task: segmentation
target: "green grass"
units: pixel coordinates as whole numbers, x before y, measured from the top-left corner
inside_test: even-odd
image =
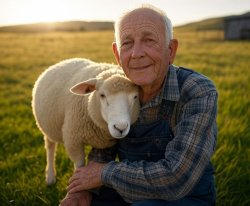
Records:
[[[73,171],[73,165],[66,155],[63,145],[58,147],[56,164],[57,170],[57,184],[47,187],[44,180],[45,154],[43,138],[35,124],[31,109],[31,91],[34,83],[40,73],[49,66],[63,59],[74,57],[86,57],[98,62],[115,62],[112,52],[111,45],[113,38],[112,30],[101,32],[47,33],[24,34],[20,33],[0,33],[0,143],[1,147],[0,154],[0,199],[1,205],[57,205],[66,193],[67,182]],[[213,162],[216,168],[216,180],[218,192],[218,206],[244,206],[250,204],[250,126],[250,70],[250,41],[238,41],[230,42],[221,40],[221,35],[220,31],[206,32],[188,32],[180,28],[175,34],[180,42],[175,64],[189,67],[203,73],[214,80],[219,92],[218,127],[219,131],[217,149],[213,158]]]

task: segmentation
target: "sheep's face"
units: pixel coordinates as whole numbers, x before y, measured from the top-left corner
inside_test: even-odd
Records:
[[[138,88],[130,82],[125,86],[118,87],[116,88],[114,82],[111,88],[109,82],[105,82],[98,88],[97,95],[99,95],[101,108],[101,114],[103,118],[107,123],[110,134],[115,138],[121,138],[125,137],[128,133],[130,129],[130,125],[134,123],[138,117],[139,109],[139,105]],[[123,82],[115,82],[120,84]]]
[[[120,75],[115,75],[107,79],[97,78],[92,79],[78,84],[71,89],[72,92],[79,95],[85,95],[90,93],[94,91],[90,97],[89,106],[89,111],[90,115],[93,120],[98,126],[103,127],[104,121],[112,137],[119,139],[125,137],[128,133],[130,129],[130,125],[134,123],[137,119],[139,114],[139,100],[138,87],[125,77]]]

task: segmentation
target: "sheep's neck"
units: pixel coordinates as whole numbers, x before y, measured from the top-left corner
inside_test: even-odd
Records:
[[[94,91],[92,94],[90,94],[88,102],[88,113],[94,124],[98,126],[98,127],[106,132],[108,132],[108,128],[107,124],[103,118],[100,111],[100,107],[101,107],[99,99],[98,100],[96,96]]]

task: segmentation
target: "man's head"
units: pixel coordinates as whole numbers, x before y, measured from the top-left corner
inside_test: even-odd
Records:
[[[164,26],[166,34],[166,38],[167,45],[173,37],[173,29],[171,20],[169,18],[165,12],[165,11],[159,9],[149,4],[143,4],[142,6],[133,10],[125,12],[117,19],[114,26],[115,28],[115,43],[116,41],[117,45],[120,45],[120,36],[119,38],[120,32],[120,25],[123,19],[132,12],[138,10],[145,8],[145,9],[149,9],[153,11],[154,11],[159,14],[159,15],[162,19],[163,20],[165,25]]]
[[[125,14],[116,22],[115,27],[116,42],[113,45],[113,50],[118,63],[121,65],[126,75],[136,84],[142,87],[146,87],[147,86],[160,88],[168,70],[169,65],[173,63],[178,43],[176,40],[172,39],[172,26],[170,21],[166,15],[160,10],[148,6],[144,6],[133,10]]]

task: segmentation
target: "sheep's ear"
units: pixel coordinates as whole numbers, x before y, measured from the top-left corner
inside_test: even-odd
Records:
[[[96,84],[98,80],[97,78],[93,78],[86,81],[82,82],[81,82],[73,86],[70,90],[73,94],[80,95],[85,96],[83,95],[87,95],[92,92],[96,90]]]

